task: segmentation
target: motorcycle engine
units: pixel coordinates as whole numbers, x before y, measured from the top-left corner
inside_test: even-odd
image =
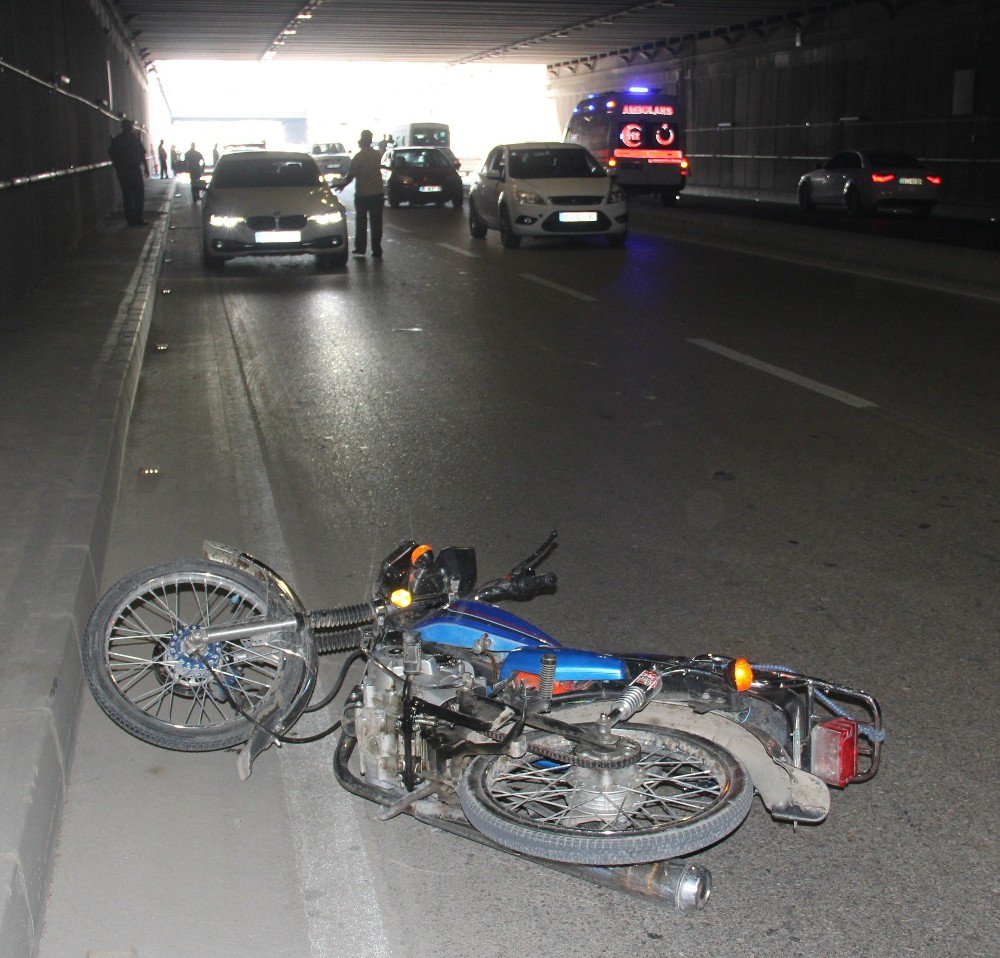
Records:
[[[443,705],[453,698],[459,689],[471,687],[475,681],[475,673],[470,663],[449,655],[420,652],[419,658],[404,664],[404,648],[395,646],[388,646],[374,652],[374,656],[384,668],[369,664],[361,682],[362,702],[355,716],[355,724],[361,775],[370,785],[396,787],[401,783],[404,764],[404,746],[401,729],[404,678],[409,678],[413,689],[425,700],[437,705]],[[420,727],[415,729],[412,753],[419,770],[421,756]]]

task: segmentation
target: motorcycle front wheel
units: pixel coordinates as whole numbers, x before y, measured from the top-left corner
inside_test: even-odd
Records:
[[[708,741],[683,732],[653,726],[622,724],[613,731],[640,744],[642,754],[634,764],[620,769],[585,768],[544,759],[530,752],[520,758],[498,755],[479,756],[470,763],[459,782],[459,798],[469,823],[497,844],[534,857],[579,864],[606,866],[658,861],[691,853],[711,845],[735,830],[748,814],[755,789],[736,757]],[[528,741],[562,751],[572,751],[573,743],[558,734],[540,733]]]
[[[82,654],[84,675],[98,704],[114,722],[134,736],[159,747],[183,751],[209,751],[243,744],[256,726],[240,712],[273,725],[279,712],[292,702],[308,671],[302,658],[258,641],[252,647],[226,640],[211,643],[199,653],[184,645],[192,628],[233,625],[264,616],[284,617],[291,613],[286,600],[279,594],[268,595],[264,583],[221,563],[197,560],[166,564],[138,571],[118,582],[100,600],[85,629]]]

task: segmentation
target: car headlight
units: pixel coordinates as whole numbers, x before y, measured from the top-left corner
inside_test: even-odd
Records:
[[[340,211],[333,211],[321,214],[316,214],[308,216],[309,221],[320,226],[328,226],[343,221],[343,213]]]
[[[545,205],[549,202],[543,195],[533,192],[523,190],[515,186],[512,190],[516,202],[523,204],[536,205]]]
[[[211,214],[209,218],[209,224],[214,227],[233,228],[242,223],[246,222],[245,217],[235,216],[230,216],[215,214]]]
[[[621,203],[626,201],[626,194],[624,190],[620,188],[612,188],[609,192],[607,202],[610,204],[614,204]]]

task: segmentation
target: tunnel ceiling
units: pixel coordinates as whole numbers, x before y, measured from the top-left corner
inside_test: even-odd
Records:
[[[808,11],[843,5],[845,1],[812,4],[798,0],[652,0],[614,3],[607,0],[291,0],[117,0],[116,6],[146,60],[188,59],[369,60],[460,62],[561,63],[693,36],[760,28]]]

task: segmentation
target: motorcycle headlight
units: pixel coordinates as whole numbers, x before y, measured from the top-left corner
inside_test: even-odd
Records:
[[[515,186],[513,189],[513,194],[516,202],[523,204],[534,205],[545,205],[549,202],[544,196],[539,193],[523,190]]]
[[[614,186],[609,192],[607,202],[610,204],[616,204],[626,201],[626,194],[624,190]]]
[[[245,222],[245,218],[238,216],[231,216],[216,214],[211,214],[209,218],[209,224],[214,227],[233,228],[238,225]]]
[[[326,213],[310,215],[307,220],[320,226],[328,226],[343,221],[343,213],[340,211],[334,211]]]

